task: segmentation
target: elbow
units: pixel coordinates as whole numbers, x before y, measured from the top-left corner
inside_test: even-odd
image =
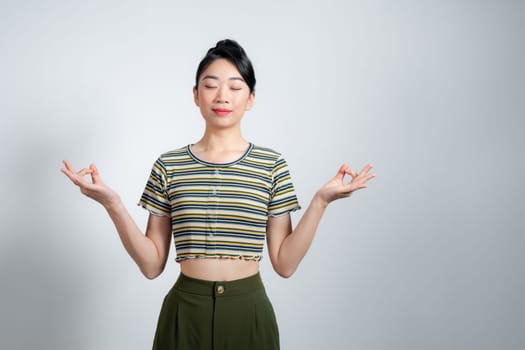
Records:
[[[142,269],[141,270],[142,273],[147,279],[152,280],[158,277],[163,271],[163,269],[150,270]]]
[[[153,280],[159,276],[161,274],[151,274],[143,273],[144,276],[149,280]]]
[[[271,258],[272,266],[275,272],[281,277],[287,279],[291,277],[295,272],[298,266],[294,261],[289,261],[289,259],[283,259],[279,256],[274,256],[276,257]]]
[[[293,272],[291,273],[282,273],[278,272],[278,275],[283,278],[286,279],[290,278],[293,274]]]
[[[275,267],[274,269],[279,276],[286,279],[290,278],[294,273],[295,272],[295,268],[283,268]]]

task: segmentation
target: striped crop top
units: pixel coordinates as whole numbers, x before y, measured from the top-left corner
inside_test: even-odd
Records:
[[[170,216],[172,229],[178,262],[191,258],[232,258],[250,260],[261,260],[268,216],[279,216],[300,208],[291,179],[287,164],[280,154],[270,149],[250,144],[243,156],[234,162],[222,164],[209,163],[199,159],[192,152],[189,145],[185,147],[162,154],[155,162],[144,191],[138,204],[155,215]]]

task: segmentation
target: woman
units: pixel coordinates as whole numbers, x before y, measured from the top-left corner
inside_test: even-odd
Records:
[[[252,65],[241,46],[231,40],[223,40],[210,49],[199,65],[193,90],[194,100],[205,121],[204,135],[198,142],[163,154],[154,163],[149,180],[139,203],[150,212],[145,235],[139,229],[125,208],[118,195],[103,182],[95,165],[76,172],[67,160],[62,170],[84,194],[102,204],[112,219],[125,248],[147,278],[154,279],[164,270],[171,240],[173,235],[181,271],[177,281],[165,298],[160,314],[153,349],[279,349],[278,331],[272,307],[265,293],[259,274],[259,266],[265,237],[273,269],[281,276],[290,277],[308,250],[324,211],[331,201],[350,196],[354,191],[367,187],[366,183],[376,175],[369,173],[372,166],[368,165],[358,174],[343,164],[335,177],[317,191],[297,226],[292,230],[290,212],[300,209],[286,162],[278,152],[254,145],[243,138],[240,125],[244,112],[252,107],[255,97],[255,78]],[[343,182],[346,175],[352,177],[348,183]],[[85,175],[91,175],[91,182],[84,180]]]

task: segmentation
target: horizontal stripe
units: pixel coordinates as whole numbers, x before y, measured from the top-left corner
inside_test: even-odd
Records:
[[[188,258],[211,257],[256,260],[261,259],[266,233],[266,224],[269,216],[281,215],[299,208],[297,199],[286,162],[278,152],[251,144],[248,150],[236,161],[225,164],[215,164],[203,161],[192,154],[188,146],[162,154],[155,162],[139,204],[154,214],[171,216],[172,232],[177,253],[177,262]]]

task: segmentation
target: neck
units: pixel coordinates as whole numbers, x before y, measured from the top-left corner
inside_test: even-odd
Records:
[[[226,150],[230,150],[245,149],[248,143],[244,138],[240,132],[240,130],[237,132],[232,132],[231,130],[225,131],[214,131],[206,130],[203,136],[195,145],[202,147],[202,149],[210,151],[211,150],[215,150],[219,151]]]

